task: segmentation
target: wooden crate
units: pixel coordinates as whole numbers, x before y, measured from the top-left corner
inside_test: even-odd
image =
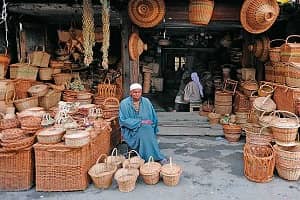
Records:
[[[15,152],[1,152],[0,155],[0,191],[16,191],[27,190],[32,187],[34,178],[33,177],[34,168],[33,151],[31,147]]]

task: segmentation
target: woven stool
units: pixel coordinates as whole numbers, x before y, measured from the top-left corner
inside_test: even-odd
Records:
[[[190,112],[193,112],[195,107],[197,110],[195,111],[200,111],[200,106],[202,105],[201,102],[190,102]]]

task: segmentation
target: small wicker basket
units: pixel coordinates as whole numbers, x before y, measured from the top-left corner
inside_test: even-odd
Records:
[[[139,171],[136,169],[130,169],[120,168],[122,169],[118,169],[114,176],[114,177],[118,184],[119,190],[122,192],[129,192],[134,190],[135,188],[136,181],[138,176],[139,176]]]
[[[134,150],[132,150],[128,152],[128,159],[124,160],[123,165],[122,163],[124,169],[125,168],[133,168],[138,169],[144,164],[145,160],[142,159],[139,154]],[[138,156],[131,157],[131,153],[134,153]]]
[[[111,163],[117,166],[117,168],[121,168],[122,166],[123,161],[124,163],[125,157],[122,155],[118,155],[117,148],[114,148],[111,154],[111,156],[108,156],[107,159],[107,163]]]
[[[88,173],[91,177],[95,186],[95,187],[105,189],[109,188],[112,184],[112,182],[113,176],[117,169],[117,167],[116,166],[112,164],[108,164],[106,161],[107,155],[105,154],[101,154],[94,165],[89,169]],[[105,162],[103,163],[99,163],[99,162],[104,156],[105,158]]]
[[[153,185],[158,183],[159,182],[160,174],[161,164],[156,162],[154,162],[154,160],[152,156],[150,156],[147,163],[143,164],[140,168],[140,173],[145,183],[149,185]]]
[[[181,175],[183,170],[182,169],[181,167],[173,163],[172,162],[172,158],[170,158],[170,163],[168,164],[166,164],[161,167],[161,171],[160,173],[162,176],[164,184],[166,184],[168,186],[175,186],[179,183],[180,179],[180,175]]]
[[[61,128],[50,127],[50,128],[43,129],[37,132],[37,138],[39,143],[46,144],[55,144],[61,142],[63,136],[65,132],[65,130]]]

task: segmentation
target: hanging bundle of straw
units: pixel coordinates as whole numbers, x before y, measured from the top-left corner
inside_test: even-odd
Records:
[[[110,43],[109,44],[110,36],[110,20],[109,22],[110,14],[109,16],[110,5],[108,0],[100,0],[100,1],[102,4],[102,15],[103,33],[103,42],[102,49],[101,49],[103,53],[102,59],[102,65],[104,69],[108,69],[108,50]]]
[[[84,57],[84,63],[85,65],[89,65],[93,60],[93,51],[92,49],[94,45],[95,37],[94,19],[93,17],[94,13],[93,11],[92,4],[91,0],[84,0],[83,3],[83,16],[82,20],[83,26],[83,32],[82,30],[83,37]]]

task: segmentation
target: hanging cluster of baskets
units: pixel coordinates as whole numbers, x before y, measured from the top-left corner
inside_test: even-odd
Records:
[[[96,162],[89,171],[89,175],[90,175],[96,187],[105,189],[109,188],[112,184],[113,179],[115,179],[121,192],[130,192],[134,190],[136,185],[137,178],[141,176],[144,182],[149,185],[153,185],[158,183],[161,177],[166,185],[171,186],[176,186],[179,182],[182,171],[181,167],[173,163],[171,159],[169,164],[162,165],[159,163],[154,161],[151,155],[147,163],[142,159],[136,151],[132,150],[128,153],[128,160],[122,155],[117,155],[117,149],[115,148],[112,152],[111,156],[102,155],[98,158]],[[131,157],[130,155],[134,152],[137,156]],[[102,158],[104,158],[104,163],[99,163]]]

